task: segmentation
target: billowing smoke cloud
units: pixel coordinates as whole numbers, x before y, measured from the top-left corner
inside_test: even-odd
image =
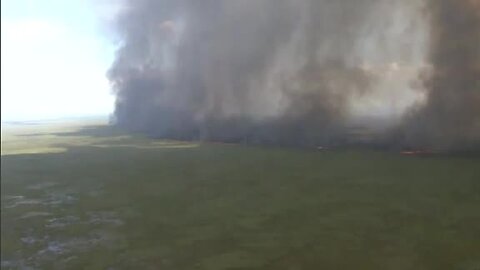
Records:
[[[446,145],[453,147],[468,139],[471,143],[477,139],[479,101],[478,70],[479,19],[474,0],[341,0],[261,0],[257,1],[183,0],[132,0],[125,3],[126,7],[116,23],[123,42],[109,74],[117,97],[115,119],[117,124],[131,130],[146,132],[154,136],[179,139],[195,139],[258,143],[305,145],[343,144],[357,138],[367,130],[370,139],[390,133],[385,130],[395,130],[394,143],[416,147]],[[466,18],[460,19],[462,12]]]
[[[441,149],[464,149],[473,148],[480,149],[480,0],[429,0],[429,16],[431,28],[431,37],[429,55],[429,60],[432,66],[431,71],[426,76],[424,82],[424,89],[427,95],[426,103],[422,104],[407,115],[407,122],[403,129],[407,144],[416,147],[420,146]]]

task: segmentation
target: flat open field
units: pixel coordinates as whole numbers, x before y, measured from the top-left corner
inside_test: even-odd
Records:
[[[379,269],[383,270],[431,269],[480,270],[480,155],[403,156],[399,154],[361,150],[333,150],[323,151],[150,140],[140,136],[125,135],[102,123],[80,123],[57,123],[2,127],[1,190],[1,258],[2,269],[277,269]]]

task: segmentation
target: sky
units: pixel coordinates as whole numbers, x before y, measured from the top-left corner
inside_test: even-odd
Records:
[[[107,26],[109,21],[114,17],[115,7],[113,0],[1,0],[1,121],[42,120],[69,117],[109,115],[113,110],[114,99],[106,73],[114,57],[115,47]]]

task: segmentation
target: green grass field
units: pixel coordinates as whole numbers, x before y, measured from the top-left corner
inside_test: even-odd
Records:
[[[323,151],[150,140],[144,137],[124,134],[99,122],[57,123],[22,126],[2,127],[1,190],[1,251],[2,269],[235,269],[377,269],[386,270],[429,269],[480,270],[480,159],[478,155],[442,155],[419,157],[364,150],[335,150]]]

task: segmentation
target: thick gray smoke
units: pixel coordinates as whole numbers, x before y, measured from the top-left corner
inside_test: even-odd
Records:
[[[115,115],[116,124],[128,129],[145,132],[154,136],[179,139],[194,139],[259,143],[305,145],[344,144],[367,136],[369,140],[386,135],[395,129],[394,143],[421,147],[447,144],[450,148],[467,139],[472,142],[478,139],[479,102],[478,69],[479,19],[474,7],[476,1],[438,0],[264,0],[253,1],[231,0],[130,0],[119,17],[117,26],[123,42],[109,74],[117,97]],[[418,75],[428,70],[426,78]],[[466,19],[457,19],[464,12]]]
[[[480,0],[429,0],[429,16],[431,28],[429,58],[432,68],[424,79],[424,87],[427,97],[425,103],[418,106],[407,115],[406,124],[402,126],[407,145],[418,147],[424,147],[440,149],[480,149]]]

